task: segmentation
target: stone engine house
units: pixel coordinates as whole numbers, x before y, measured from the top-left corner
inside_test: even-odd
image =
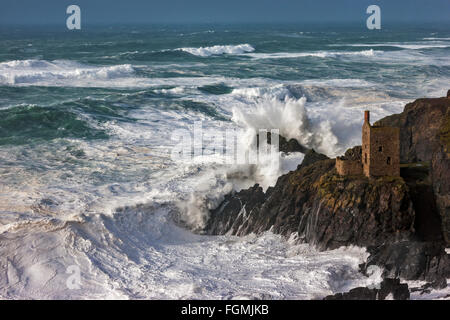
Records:
[[[399,128],[392,127],[372,126],[370,123],[370,115],[369,111],[365,111],[364,123],[362,127],[362,146],[360,151],[357,155],[353,154],[350,156],[336,157],[336,168],[339,175],[359,175],[363,174],[368,177],[395,176],[400,176],[400,132]]]

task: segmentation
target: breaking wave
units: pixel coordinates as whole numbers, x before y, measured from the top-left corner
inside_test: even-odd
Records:
[[[217,45],[209,47],[189,48],[182,48],[176,49],[182,51],[187,52],[193,55],[203,57],[207,57],[215,55],[220,55],[224,54],[233,55],[239,55],[244,53],[253,52],[255,49],[249,44],[241,44],[237,45]]]
[[[338,139],[332,131],[330,121],[322,121],[314,125],[308,117],[306,106],[306,96],[299,99],[286,95],[282,98],[283,92],[279,92],[275,95],[263,94],[257,101],[254,109],[248,111],[236,108],[232,110],[233,115],[232,120],[238,124],[253,131],[257,131],[261,129],[279,129],[280,134],[288,139],[294,138],[300,143],[305,146],[326,154],[335,154],[338,146]],[[250,95],[257,93],[251,91]]]
[[[331,58],[343,56],[362,56],[371,57],[375,55],[384,52],[379,50],[375,51],[372,49],[367,50],[359,51],[352,52],[346,51],[328,51],[306,52],[287,52],[265,53],[251,53],[245,54],[254,59],[286,59],[306,57]]]
[[[393,47],[402,49],[419,50],[423,49],[444,48],[449,48],[450,44],[448,43],[438,43],[434,44],[430,43],[376,43],[372,44],[349,44],[345,46],[358,47]]]
[[[99,81],[105,81],[115,79],[121,79],[133,76],[135,71],[131,65],[126,64],[111,66],[92,66],[81,64],[77,62],[66,60],[57,60],[53,61],[39,60],[15,60],[6,62],[0,63],[0,84],[5,85],[50,85],[67,84],[73,86],[89,84],[94,84]]]

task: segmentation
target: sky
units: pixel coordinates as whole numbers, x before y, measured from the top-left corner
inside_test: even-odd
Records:
[[[47,24],[64,24],[68,16],[65,9],[72,4],[76,4],[81,8],[81,12],[83,24],[129,24],[190,23],[300,23],[357,22],[365,21],[368,16],[365,9],[372,4],[380,5],[383,23],[408,22],[450,22],[450,0],[0,0],[0,25]]]

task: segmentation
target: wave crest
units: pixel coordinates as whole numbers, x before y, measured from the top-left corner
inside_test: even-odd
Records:
[[[239,55],[244,53],[253,52],[255,49],[249,44],[241,44],[237,45],[217,45],[209,47],[203,47],[195,48],[189,47],[176,49],[178,50],[186,52],[196,56],[204,57],[208,57],[214,55],[220,55],[224,54],[233,55]]]
[[[326,154],[334,154],[338,144],[338,140],[331,129],[331,124],[327,121],[323,121],[315,125],[309,120],[305,106],[306,102],[306,96],[299,99],[288,96],[280,99],[275,96],[265,94],[259,98],[256,104],[256,108],[248,112],[237,108],[233,108],[232,113],[233,113],[232,120],[242,126],[251,130],[269,129],[279,129],[280,134],[288,139],[293,138],[306,147],[312,148]]]
[[[15,60],[6,62],[0,63],[0,84],[5,85],[33,85],[37,84],[48,85],[54,85],[67,82],[73,85],[80,81],[84,81],[107,80],[128,77],[134,74],[134,70],[132,66],[128,64],[109,66],[94,66],[84,65],[73,61],[63,60],[48,61],[44,60]]]

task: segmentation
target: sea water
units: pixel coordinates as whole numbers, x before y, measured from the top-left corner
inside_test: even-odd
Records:
[[[58,27],[25,28],[11,27],[0,29],[0,298],[115,298],[119,299],[178,298],[230,299],[234,298],[315,299],[358,286],[375,286],[381,281],[380,270],[374,270],[368,277],[358,273],[358,265],[368,257],[365,248],[350,247],[320,253],[310,246],[268,232],[244,237],[202,235],[198,234],[208,217],[208,210],[217,206],[228,192],[258,183],[265,188],[274,185],[278,176],[296,168],[303,158],[301,152],[282,157],[280,162],[263,162],[253,166],[224,164],[221,158],[213,155],[181,162],[174,161],[170,153],[178,142],[172,138],[175,130],[192,130],[195,122],[201,122],[204,133],[223,133],[227,130],[241,129],[246,133],[265,128],[277,128],[285,138],[295,138],[304,145],[333,157],[360,143],[363,110],[370,109],[373,120],[401,111],[406,103],[418,98],[443,96],[450,87],[450,32],[444,27],[399,26],[372,31],[356,26],[319,27],[294,25],[172,26],[147,26],[84,27],[80,32],[65,31]]]

